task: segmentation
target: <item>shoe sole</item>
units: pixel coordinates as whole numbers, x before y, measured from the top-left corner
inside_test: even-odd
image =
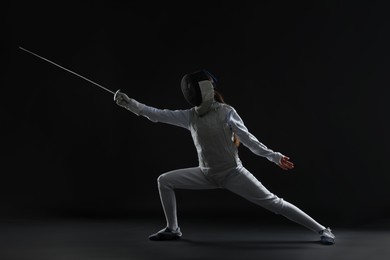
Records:
[[[177,235],[171,236],[173,235],[169,235],[159,234],[157,235],[153,235],[149,237],[150,240],[155,241],[164,241],[177,240],[181,238],[181,236]]]
[[[325,237],[321,237],[321,243],[325,245],[331,245],[335,244],[335,243],[334,239]]]

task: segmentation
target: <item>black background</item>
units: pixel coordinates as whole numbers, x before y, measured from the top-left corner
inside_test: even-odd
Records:
[[[157,189],[156,178],[165,171],[198,165],[196,154],[189,131],[162,124],[154,124],[119,107],[112,100],[112,95],[77,77],[18,49],[23,46],[115,91],[119,89],[143,103],[160,108],[177,109],[189,108],[180,91],[180,80],[183,74],[205,67],[219,79],[219,88],[229,104],[234,106],[251,132],[268,147],[289,156],[296,165],[294,170],[286,173],[264,158],[258,157],[244,147],[240,147],[240,156],[245,166],[271,191],[301,208],[322,223],[347,224],[365,223],[390,216],[389,138],[389,72],[390,45],[388,8],[380,1],[314,1],[310,2],[248,1],[212,3],[205,1],[172,3],[163,1],[65,1],[61,2],[16,1],[3,5],[1,100],[2,157],[0,211],[1,217],[128,217],[138,215],[163,216]],[[180,214],[207,219],[213,216],[235,216],[243,218],[266,218],[274,215],[225,190],[195,191],[181,191],[177,192]]]

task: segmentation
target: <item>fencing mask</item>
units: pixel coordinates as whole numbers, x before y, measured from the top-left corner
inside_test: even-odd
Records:
[[[200,116],[205,114],[209,111],[214,100],[214,89],[216,85],[216,81],[215,77],[211,75],[208,71],[204,70],[200,70],[195,72],[184,75],[181,81],[181,88],[184,96],[188,103],[194,106],[197,113]]]

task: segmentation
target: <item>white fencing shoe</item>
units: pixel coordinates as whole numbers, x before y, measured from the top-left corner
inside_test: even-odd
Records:
[[[181,238],[182,234],[179,227],[174,231],[170,230],[167,226],[165,229],[161,230],[156,233],[149,236],[149,239],[155,241],[161,241],[172,240],[176,240]]]
[[[320,236],[321,234],[320,240],[321,238],[321,243],[325,244],[326,245],[333,245],[335,242],[335,235],[332,233],[330,228],[329,227],[319,232]]]

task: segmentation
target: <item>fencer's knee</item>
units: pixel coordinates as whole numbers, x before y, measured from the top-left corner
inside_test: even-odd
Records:
[[[163,174],[161,175],[157,178],[157,182],[159,187],[167,187],[168,185],[168,179],[166,175],[167,174]]]
[[[161,175],[157,178],[157,182],[159,186],[160,185],[164,183],[165,182],[165,178],[163,174]]]

